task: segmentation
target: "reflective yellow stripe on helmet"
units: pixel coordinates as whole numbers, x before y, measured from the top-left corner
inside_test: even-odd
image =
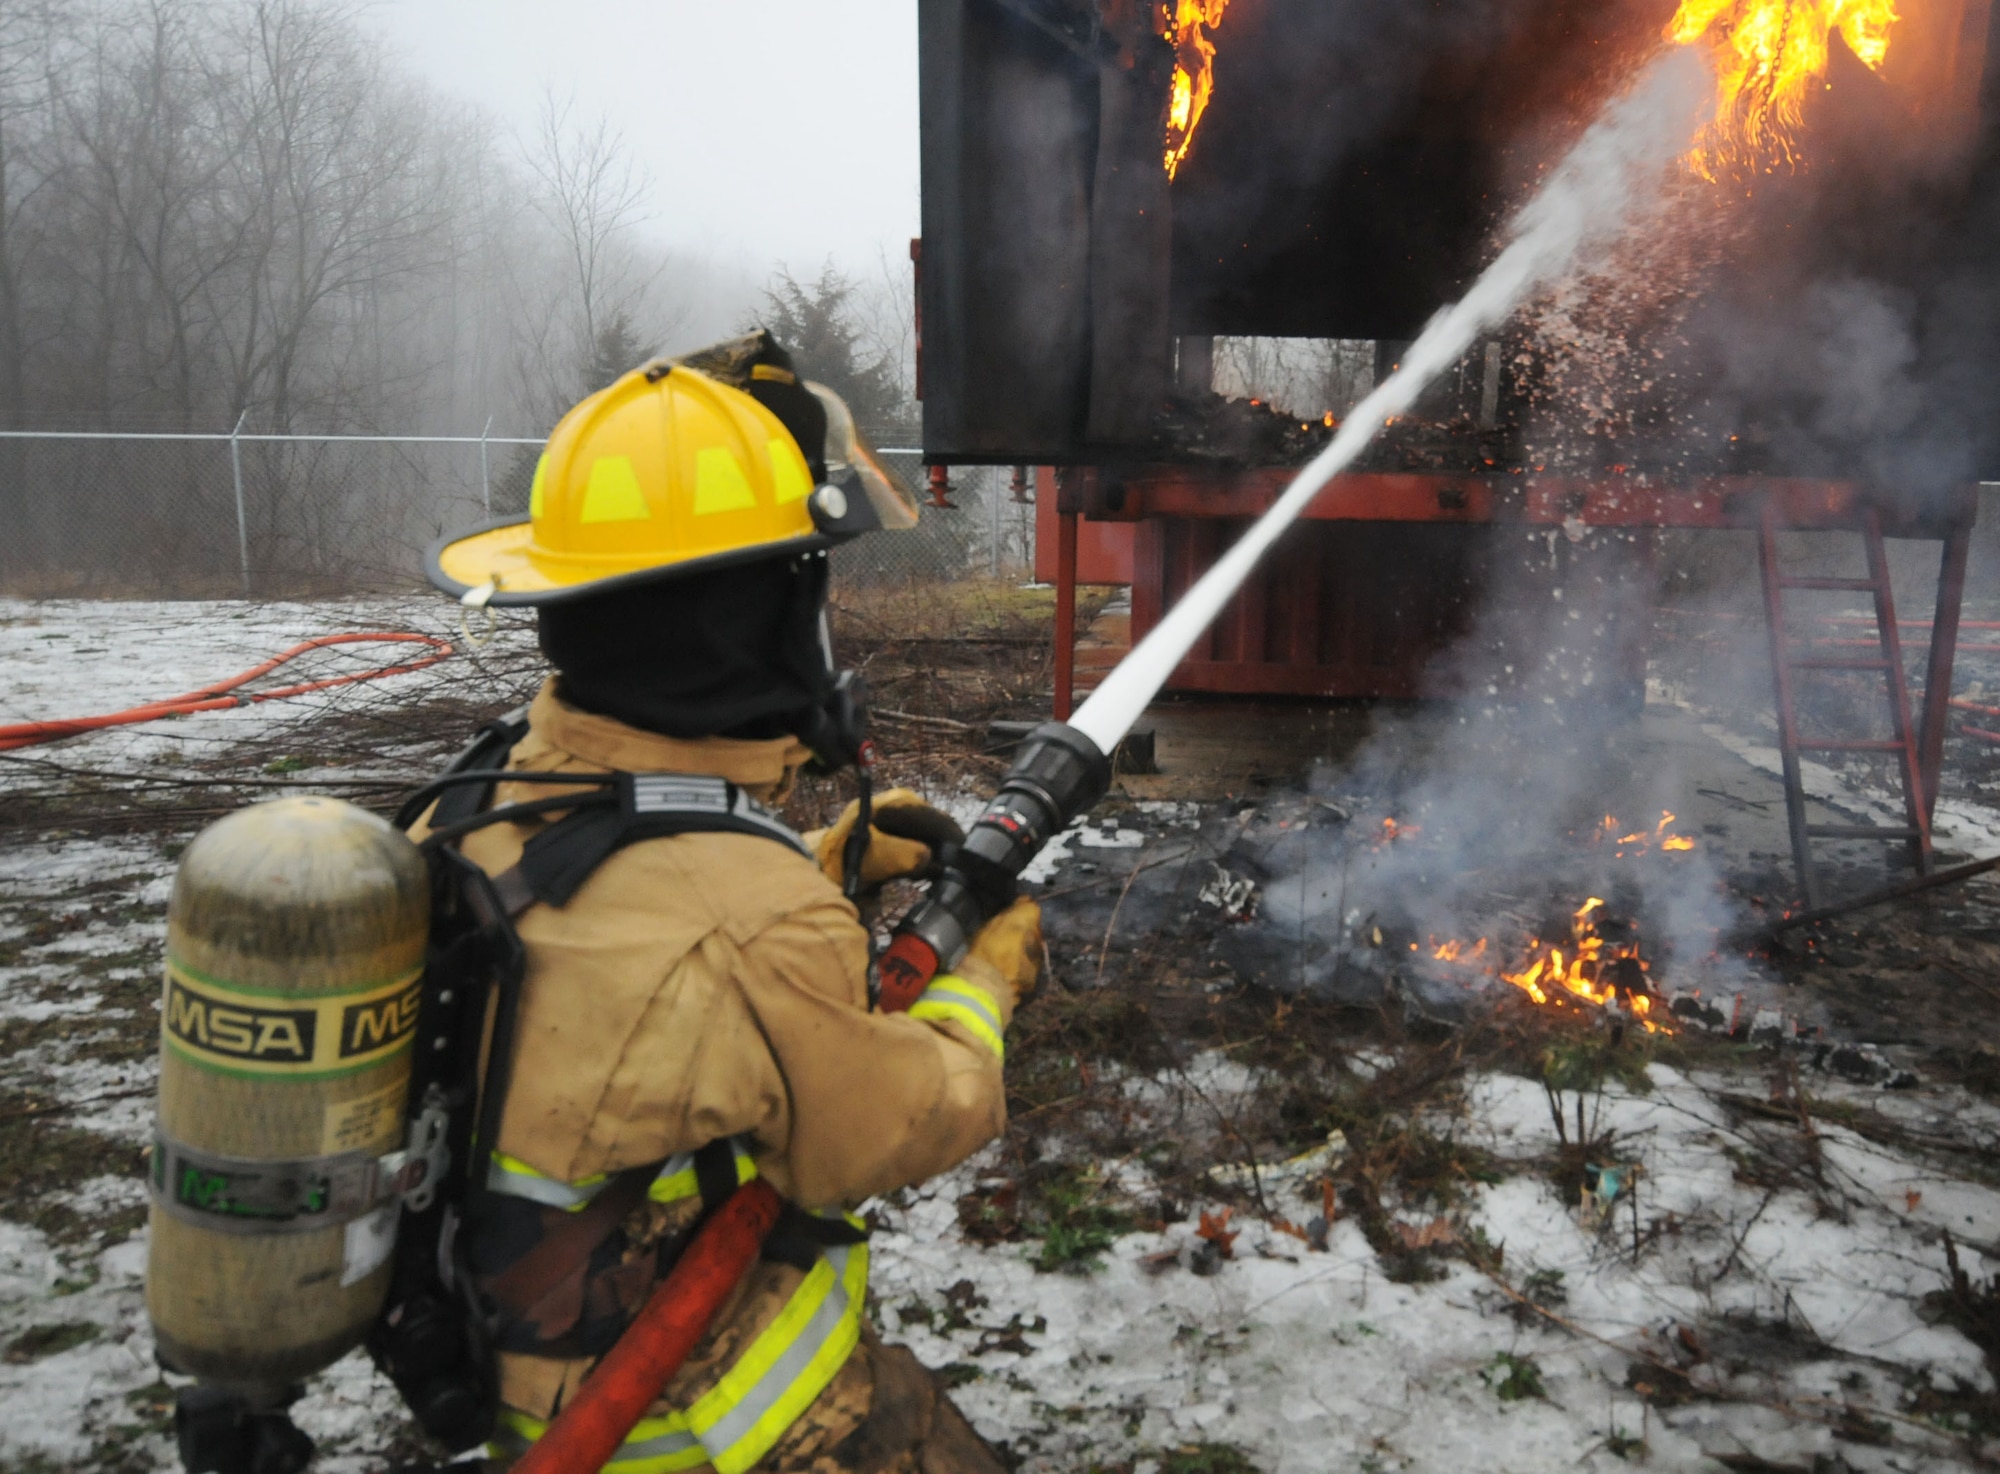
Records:
[[[954,1022],[964,1026],[988,1046],[996,1058],[1004,1061],[1003,1032],[998,1004],[986,990],[958,976],[947,974],[935,978],[908,1011],[912,1018]]]
[[[866,1296],[869,1256],[866,1244],[828,1248],[780,1312],[717,1383],[686,1412],[642,1420],[603,1468],[606,1474],[665,1474],[711,1462],[719,1474],[743,1474],[757,1464],[836,1376],[859,1341],[861,1312]],[[490,1449],[495,1457],[517,1457],[542,1435],[548,1424],[510,1409],[502,1409],[502,1429]]]

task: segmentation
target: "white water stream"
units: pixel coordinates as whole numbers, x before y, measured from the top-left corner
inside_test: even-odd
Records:
[[[1505,248],[1460,302],[1439,312],[1406,354],[1402,365],[1354,410],[1328,447],[1302,470],[1280,499],[1228,550],[1086,700],[1070,721],[1106,754],[1127,733],[1176,667],[1269,549],[1323,488],[1357,459],[1388,420],[1409,411],[1427,386],[1460,359],[1480,336],[1502,322],[1532,291],[1563,276],[1587,249],[1620,236],[1639,202],[1651,198],[1706,122],[1713,95],[1711,75],[1696,50],[1678,49],[1656,58],[1586,133],[1507,228]]]

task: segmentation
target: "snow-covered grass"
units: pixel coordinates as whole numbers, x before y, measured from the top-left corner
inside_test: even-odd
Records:
[[[990,1166],[979,1161],[909,1194],[877,1241],[885,1326],[930,1364],[963,1368],[959,1400],[987,1436],[1008,1439],[1033,1469],[1108,1466],[1195,1441],[1231,1443],[1265,1471],[1618,1468],[1642,1437],[1656,1467],[1695,1468],[1713,1454],[1750,1455],[1801,1469],[1839,1449],[1851,1469],[1966,1469],[1950,1435],[1903,1412],[1913,1387],[1960,1395],[1993,1390],[1979,1349],[1925,1312],[1924,1296],[1944,1283],[1938,1229],[1987,1236],[2000,1221],[2000,1192],[1904,1160],[1835,1125],[1819,1127],[1832,1196],[1741,1181],[1736,1160],[1759,1144],[1718,1100],[1760,1079],[1694,1078],[1655,1064],[1646,1094],[1610,1085],[1592,1106],[1592,1130],[1606,1132],[1639,1174],[1640,1249],[1634,1252],[1630,1199],[1595,1225],[1538,1170],[1558,1144],[1541,1084],[1498,1073],[1472,1078],[1462,1106],[1469,1140],[1490,1149],[1505,1175],[1479,1189],[1454,1231],[1476,1247],[1429,1284],[1393,1284],[1357,1223],[1337,1223],[1323,1252],[1254,1224],[1213,1276],[1188,1271],[1193,1224],[1120,1238],[1095,1275],[1037,1274],[1020,1248],[970,1246],[959,1231],[956,1201]],[[1957,1096],[1929,1103],[1970,1121],[1989,1143],[2000,1125],[1991,1107]],[[1883,1447],[1840,1442],[1860,1418],[1889,1424]],[[1648,1406],[1648,1377],[1656,1403],[1668,1383],[1686,1389],[1684,1407]],[[1509,1372],[1526,1366],[1541,1392],[1526,1396]],[[1522,1309],[1523,1293],[1550,1313]]]
[[[1019,1167],[994,1150],[934,1181],[874,1204],[877,1323],[958,1385],[954,1394],[985,1436],[1008,1444],[1028,1472],[1160,1467],[1189,1445],[1229,1445],[1265,1474],[1327,1470],[1517,1471],[1718,1466],[1922,1471],[1978,1468],[1962,1430],[1993,1408],[1991,1368],[1927,1297],[1943,1287],[1946,1231],[1976,1281],[2000,1270],[2000,1200],[1992,1168],[2000,1110],[1952,1086],[1889,1093],[1815,1077],[1807,1117],[1767,1107],[1780,1067],[1764,1056],[1713,1054],[1609,1081],[1585,1100],[1590,1137],[1638,1177],[1600,1219],[1557,1184],[1564,1152],[1542,1082],[1487,1065],[1415,1112],[1483,1164],[1449,1205],[1382,1192],[1392,1221],[1433,1236],[1432,1280],[1396,1281],[1410,1266],[1343,1214],[1319,1251],[1235,1202],[1233,1256],[1213,1264],[1198,1224],[1228,1197],[1178,1203],[1179,1220],[1114,1236],[1094,1268],[1038,1271],[1034,1241],[986,1242],[961,1226],[960,1199]],[[0,849],[0,1113],[0,1163],[24,1185],[0,1211],[0,1469],[162,1471],[175,1468],[143,1305],[145,1246],[129,1164],[150,1127],[152,995],[174,846],[160,838],[33,831]],[[0,721],[75,715],[187,689],[232,673],[297,639],[350,627],[452,629],[449,607],[417,600],[269,606],[0,603]],[[37,753],[69,769],[193,771],[245,739],[306,731],[299,719],[326,706],[272,705],[94,735]],[[296,1413],[336,1474],[375,1470],[404,1420],[391,1389],[354,1355],[315,1379]],[[1267,1084],[1261,1069],[1221,1053],[1196,1053],[1161,1075],[1104,1064],[1135,1138],[1193,1142],[1176,1108],[1193,1091],[1219,1118]],[[1145,1154],[1090,1164],[1130,1222],[1161,1219]],[[417,703],[443,685],[435,670],[360,689]],[[1355,1082],[1394,1072],[1393,1040],[1348,1055]],[[1304,1223],[1322,1199],[1315,1183],[1271,1209]],[[48,782],[0,765],[0,785]],[[1082,840],[1044,857],[1053,876]],[[1052,1154],[1086,1149],[1049,1136]]]

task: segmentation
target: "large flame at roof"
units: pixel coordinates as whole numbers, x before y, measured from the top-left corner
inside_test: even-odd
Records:
[[[1166,171],[1171,181],[1187,153],[1214,91],[1213,63],[1217,49],[1207,33],[1219,26],[1230,0],[1165,0],[1161,7],[1162,35],[1174,45],[1176,58],[1169,104],[1164,156]]]
[[[1804,120],[1805,98],[1827,72],[1832,36],[1837,32],[1855,57],[1872,69],[1880,70],[1889,52],[1891,31],[1899,18],[1894,0],[1683,0],[1666,34],[1679,45],[1707,42],[1719,79],[1716,119],[1689,160],[1696,171],[1711,179],[1727,167],[1763,168],[1796,162],[1794,139]]]

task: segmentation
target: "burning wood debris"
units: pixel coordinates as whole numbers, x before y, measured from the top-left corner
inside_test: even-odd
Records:
[[[1615,1015],[1629,1015],[1648,1033],[1672,1028],[1664,1016],[1654,1016],[1659,999],[1649,980],[1651,965],[1642,957],[1635,922],[1608,917],[1602,897],[1590,897],[1570,917],[1567,942],[1546,942],[1537,935],[1526,944],[1521,962],[1510,970],[1489,957],[1487,937],[1468,944],[1461,939],[1430,940],[1424,949],[1433,962],[1496,977],[1524,993],[1536,1003],[1560,1008],[1581,1002]],[[1670,833],[1676,815],[1664,810],[1656,828],[1621,834],[1616,817],[1607,814],[1592,840],[1614,847],[1614,858],[1642,855],[1656,848],[1662,854],[1686,853],[1696,848],[1692,837]]]

